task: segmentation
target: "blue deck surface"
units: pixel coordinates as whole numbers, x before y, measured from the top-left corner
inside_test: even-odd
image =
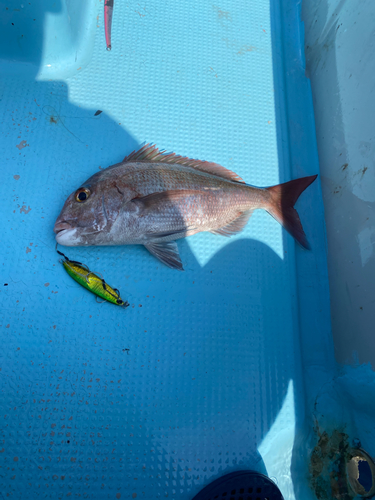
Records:
[[[312,251],[303,251],[269,214],[257,210],[242,233],[230,239],[205,233],[178,242],[185,273],[168,269],[141,247],[60,248],[68,257],[87,264],[91,270],[99,272],[132,304],[126,311],[107,303],[100,304],[64,272],[55,249],[53,225],[67,196],[96,171],[118,162],[145,141],[179,154],[220,163],[256,186],[267,186],[318,172],[310,89],[304,73],[298,8],[293,0],[279,3],[270,1],[220,0],[220,4],[195,1],[115,2],[111,53],[105,50],[102,2],[91,2],[88,10],[98,16],[94,45],[86,50],[90,37],[72,36],[68,44],[78,43],[81,57],[73,71],[68,51],[53,55],[49,74],[46,40],[52,18],[73,8],[68,2],[42,14],[41,30],[29,42],[45,46],[39,60],[33,59],[22,77],[22,50],[0,61],[9,76],[1,81],[1,159],[0,208],[2,216],[0,275],[0,498],[59,498],[124,499],[131,498],[188,500],[214,478],[232,470],[255,469],[268,474],[278,483],[286,499],[298,498],[307,459],[300,454],[294,437],[302,431],[310,388],[330,365],[331,355],[323,212],[319,179],[302,195],[297,205]],[[74,29],[84,30],[85,15],[80,23],[75,20]],[[12,59],[16,68],[12,77]]]

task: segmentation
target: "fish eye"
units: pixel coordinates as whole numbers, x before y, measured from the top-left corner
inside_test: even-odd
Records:
[[[80,187],[76,192],[75,197],[76,201],[81,203],[82,202],[86,201],[89,197],[91,193],[89,189],[88,188]]]

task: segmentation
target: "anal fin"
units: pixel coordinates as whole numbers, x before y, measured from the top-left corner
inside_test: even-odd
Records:
[[[151,242],[145,245],[144,245],[149,251],[153,255],[166,265],[173,269],[177,269],[183,271],[183,267],[179,253],[177,243],[174,241],[169,241],[167,242],[164,241],[160,242]]]
[[[228,237],[235,235],[242,231],[247,223],[253,212],[253,210],[249,210],[238,214],[240,215],[228,224],[220,228],[210,231],[214,234],[219,234]]]

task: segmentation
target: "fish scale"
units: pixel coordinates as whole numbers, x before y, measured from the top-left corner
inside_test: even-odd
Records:
[[[309,246],[298,215],[293,207],[300,194],[315,180],[316,176],[306,177],[267,188],[260,188],[248,185],[235,173],[217,164],[187,158],[170,153],[161,152],[154,146],[147,145],[125,158],[122,163],[114,165],[93,175],[76,191],[69,196],[55,224],[56,239],[58,243],[69,246],[142,244],[156,257],[170,267],[183,270],[176,240],[204,231],[229,236],[242,231],[254,209],[264,209],[283,225],[304,248]]]
[[[114,170],[112,170],[112,176],[116,172],[121,183],[135,190],[142,189],[142,196],[156,192],[160,192],[164,190],[185,189],[195,189],[212,187],[216,189],[231,189],[231,184],[218,177],[186,167],[180,165],[146,164],[140,162],[137,164],[121,164]],[[239,186],[237,182],[233,187],[235,192]],[[100,172],[92,177],[100,176]]]

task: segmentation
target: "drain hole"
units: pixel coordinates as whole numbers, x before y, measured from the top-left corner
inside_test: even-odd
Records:
[[[248,489],[248,493],[253,493],[253,488],[251,487],[249,488]]]
[[[259,486],[256,490],[257,493],[261,493],[261,489]]]
[[[358,463],[358,468],[359,476],[358,480],[359,482],[367,492],[371,489],[372,485],[372,481],[371,470],[369,465],[367,461],[361,459]]]
[[[352,457],[346,465],[346,470],[349,484],[356,495],[360,495],[364,497],[369,497],[374,495],[375,491],[375,465],[371,457],[363,450],[359,449],[352,450]]]

